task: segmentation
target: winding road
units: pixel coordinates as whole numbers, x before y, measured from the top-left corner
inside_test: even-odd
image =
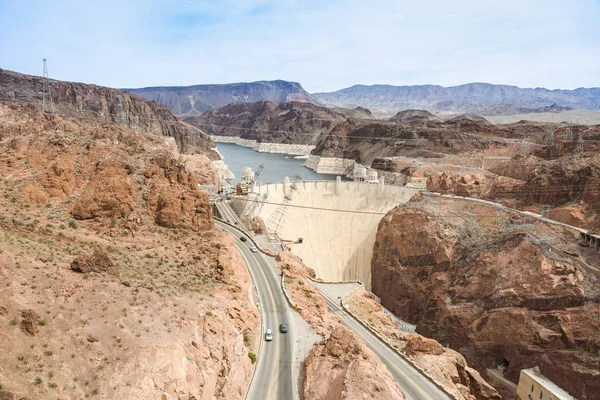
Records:
[[[432,400],[451,399],[447,394],[440,389],[427,378],[422,373],[392,350],[377,337],[348,314],[330,298],[321,291],[319,291],[326,301],[329,311],[339,317],[344,325],[353,331],[361,337],[369,348],[374,351],[385,365],[403,391],[407,400]]]
[[[219,221],[215,221],[215,225],[223,230],[232,234],[236,239],[237,246],[249,269],[258,294],[261,319],[263,328],[259,340],[261,340],[256,367],[247,398],[251,400],[288,400],[295,400],[299,399],[296,381],[297,374],[294,367],[295,343],[296,334],[291,309],[285,298],[281,287],[280,278],[277,274],[274,260],[266,257],[261,252],[253,252],[249,249],[255,245],[248,237],[246,243],[239,239],[244,235],[238,230]],[[264,339],[264,333],[269,327],[273,332],[273,341],[267,343]],[[288,332],[284,334],[279,332],[279,326],[282,322],[288,324]]]

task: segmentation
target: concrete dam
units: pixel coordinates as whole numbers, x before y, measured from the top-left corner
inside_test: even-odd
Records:
[[[371,286],[371,275],[370,266],[378,225],[385,213],[400,204],[407,202],[418,189],[399,186],[390,186],[360,182],[342,182],[338,177],[338,181],[308,181],[275,183],[254,185],[248,197],[259,202],[233,200],[232,205],[237,212],[248,215],[262,217],[270,230],[274,230],[273,224],[278,225],[277,231],[280,239],[292,241],[289,245],[293,253],[299,256],[307,265],[315,270],[317,277],[325,281],[346,281],[361,280],[369,290]],[[279,204],[286,202],[286,195],[289,206],[284,209]],[[299,238],[303,238],[302,243],[296,243]],[[265,204],[260,202],[275,203],[277,204]]]

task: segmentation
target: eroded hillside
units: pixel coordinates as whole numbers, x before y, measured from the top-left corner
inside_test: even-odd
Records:
[[[197,190],[198,178],[187,170],[170,138],[143,133],[115,124],[61,116],[52,118],[35,106],[0,102],[0,292],[0,380],[2,395],[17,398],[166,398],[243,398],[249,382],[252,362],[248,356],[257,324],[257,311],[250,297],[250,278],[244,263],[235,249],[233,238],[214,229],[207,196]],[[207,171],[212,168],[205,157]]]

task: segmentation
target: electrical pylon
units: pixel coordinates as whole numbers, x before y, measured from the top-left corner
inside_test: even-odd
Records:
[[[52,96],[47,66],[47,59],[43,58],[43,84],[42,101],[43,111],[48,112],[53,116],[55,112]]]

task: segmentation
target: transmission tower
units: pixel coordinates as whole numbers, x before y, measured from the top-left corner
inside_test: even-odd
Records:
[[[571,127],[567,127],[565,132],[564,141],[565,141],[569,142],[573,140],[573,136],[572,132]]]
[[[52,96],[47,66],[47,59],[43,58],[43,84],[42,101],[43,111],[48,112],[53,116],[55,112]]]
[[[551,209],[551,206],[549,205],[543,205],[541,208],[541,215],[546,218],[548,217]]]
[[[298,190],[297,182],[290,182],[290,189],[284,198],[282,202],[276,209],[270,217],[267,223],[269,230],[274,234],[278,234],[281,223],[285,215],[286,210],[288,206],[292,199],[293,194]]]
[[[547,129],[547,134],[545,139],[546,143],[546,145],[550,147],[554,146],[554,137],[555,129],[551,126],[550,125]]]
[[[422,146],[424,141],[419,135],[417,131],[413,131],[412,133],[414,146],[416,147],[420,147]]]
[[[258,216],[263,205],[267,198],[267,194],[265,193],[259,196],[257,193],[254,199],[251,203],[249,207],[248,207],[244,210],[243,215],[248,216]]]
[[[577,142],[575,149],[575,153],[578,154],[579,154],[583,153],[584,149],[584,141],[583,136],[580,132],[578,135]]]
[[[530,152],[530,143],[527,141],[522,141],[519,145],[521,154],[524,155],[528,155]]]

